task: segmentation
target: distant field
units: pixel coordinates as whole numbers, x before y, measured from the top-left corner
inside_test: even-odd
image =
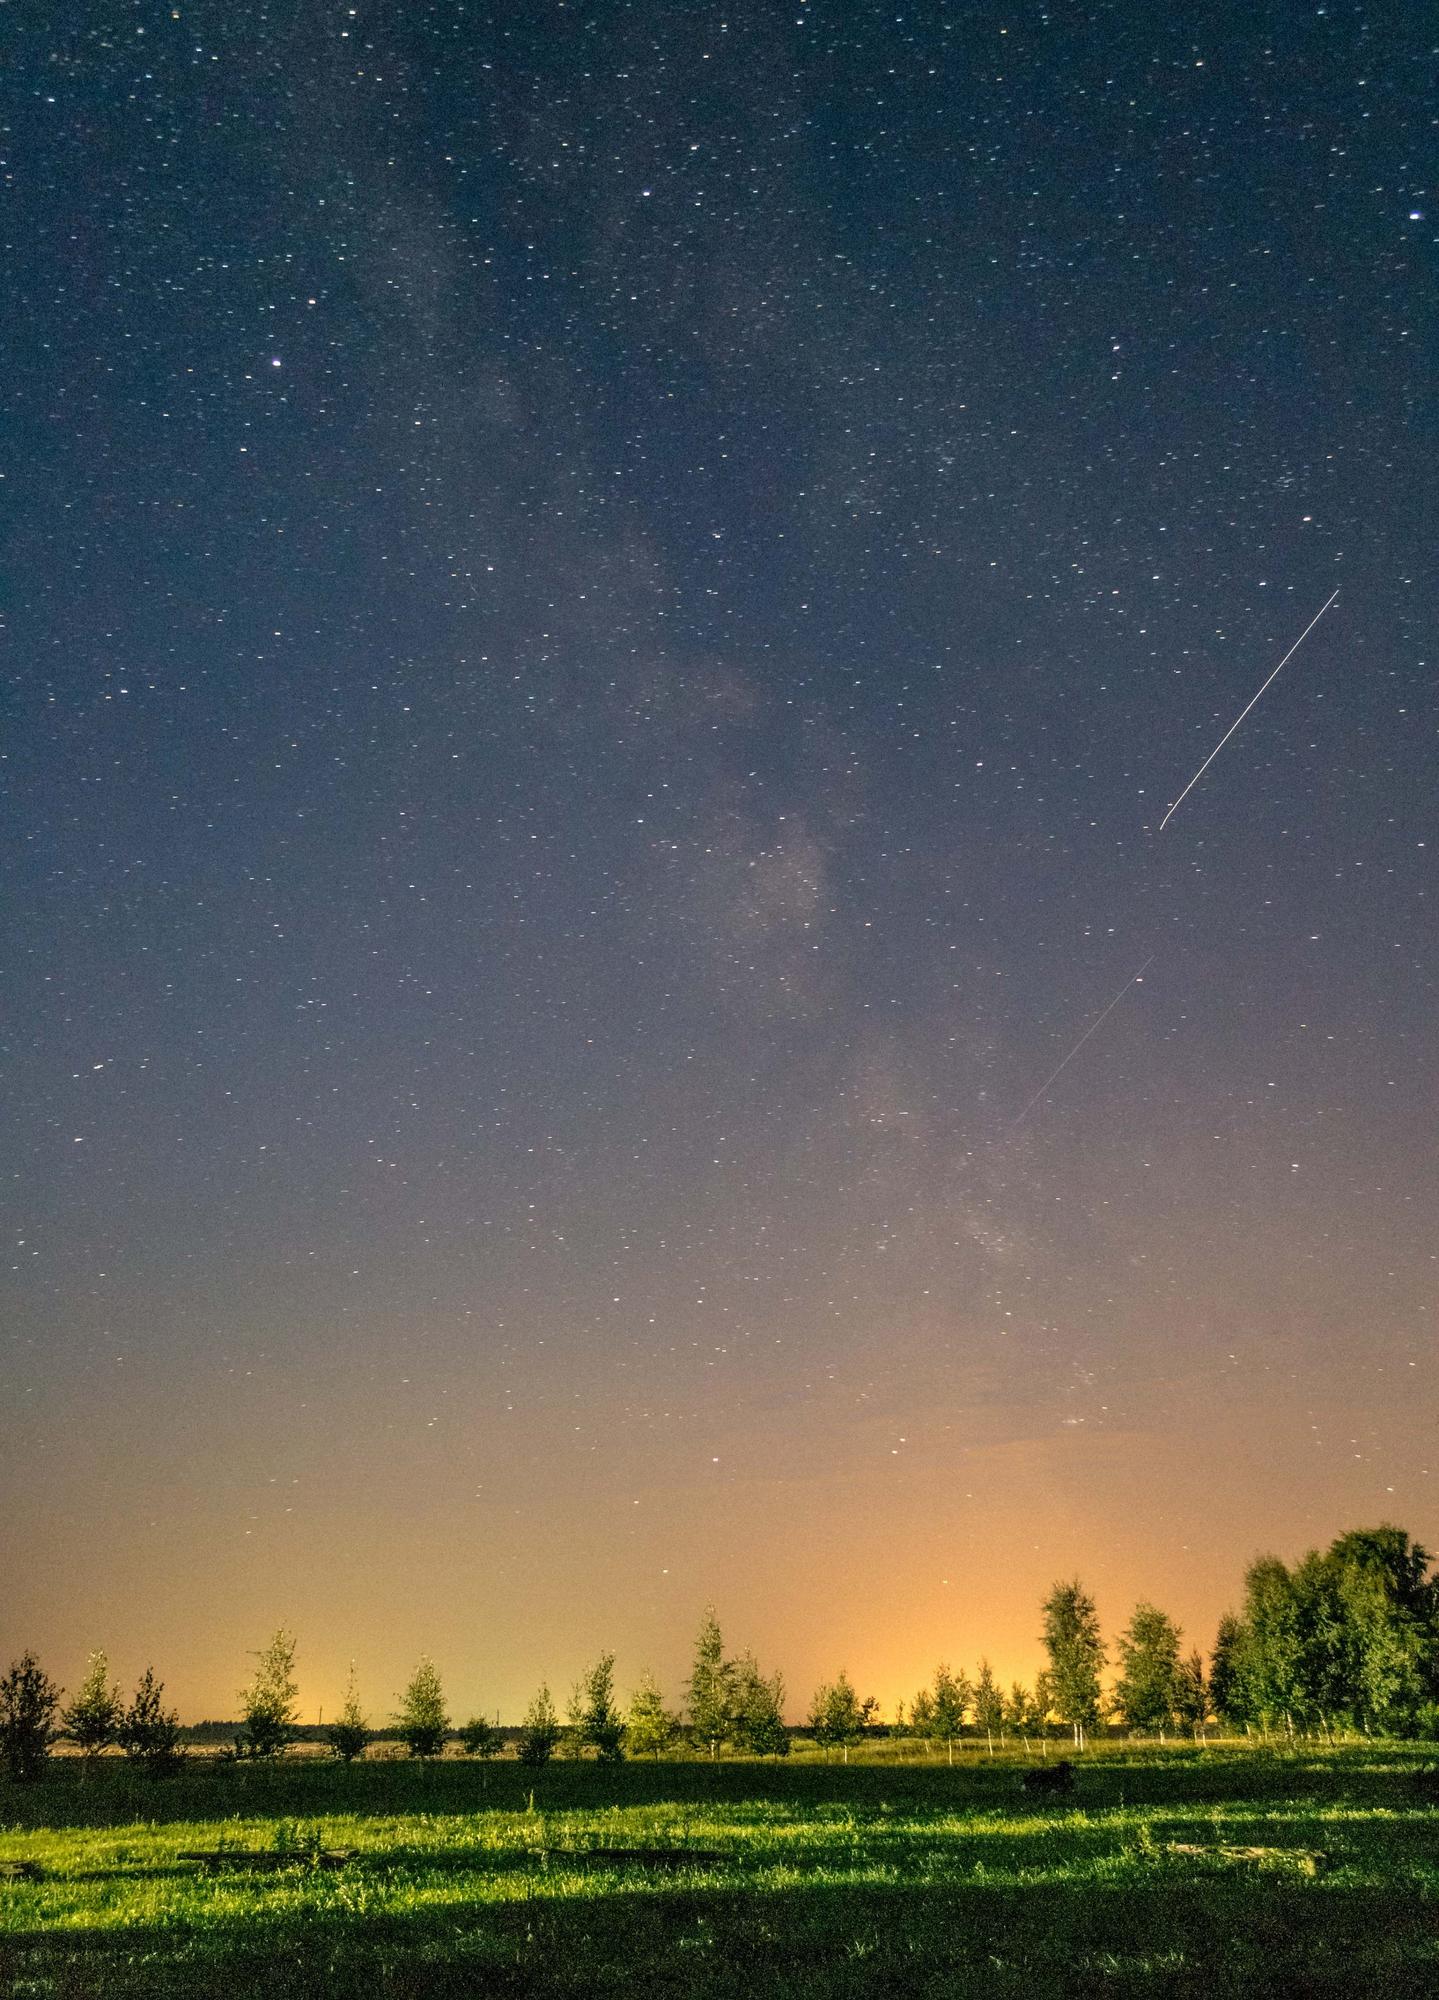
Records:
[[[1019,1759],[966,1754],[960,1762],[629,1763],[621,1768],[372,1762],[350,1770],[309,1758],[267,1769],[201,1764],[159,1783],[110,1763],[83,1782],[73,1761],[34,1788],[0,1787],[0,1863],[32,1863],[41,1878],[0,1882],[0,1994],[12,1996],[261,1996],[273,2000],[478,1994],[700,1996],[1119,1994],[1419,1995],[1439,1992],[1439,1787],[1435,1745],[1380,1745],[1284,1753],[1235,1747],[1100,1750],[1081,1761],[1073,1800],[1029,1803],[1018,1788]],[[258,1848],[294,1857],[270,1873],[208,1876],[176,1857],[186,1848]],[[587,1848],[660,1850],[642,1862],[586,1861]],[[313,1865],[314,1844],[356,1853],[333,1871]],[[673,1850],[704,1850],[720,1858],[660,1866]]]

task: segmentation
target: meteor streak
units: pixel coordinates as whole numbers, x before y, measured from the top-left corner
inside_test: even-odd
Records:
[[[1169,820],[1210,764],[1233,735],[1269,686],[1337,598],[1339,592],[1337,588],[1299,636],[1202,764],[1177,798],[1170,806],[1160,824],[1159,831],[1163,831]]]
[[[1114,997],[1070,1050],[1007,1129],[1012,1131],[1025,1119],[1045,1095],[1061,1072],[1116,1008],[1132,986],[1140,981],[1146,969],[1154,961],[1152,953]]]

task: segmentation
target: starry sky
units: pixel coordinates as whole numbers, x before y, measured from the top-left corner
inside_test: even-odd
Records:
[[[1436,1540],[1436,1106],[1433,33],[1417,5],[759,6],[121,4],[10,8],[18,82],[4,134],[7,360],[0,392],[4,597],[3,1183],[8,1264],[0,1339],[1,1638],[73,1686],[93,1645],[126,1677],[152,1661],[186,1714],[231,1714],[252,1653],[281,1621],[296,1629],[305,1710],[333,1701],[350,1659],[376,1713],[429,1651],[457,1708],[519,1709],[543,1674],[560,1689],[603,1647],[676,1690],[704,1604],[803,1699],[841,1665],[888,1704],[945,1659],[1033,1673],[1040,1599],[1058,1575],[1084,1578],[1110,1631],[1151,1596],[1206,1646],[1248,1560],[1388,1517]],[[1162,831],[1159,820],[1333,590],[1340,595]]]

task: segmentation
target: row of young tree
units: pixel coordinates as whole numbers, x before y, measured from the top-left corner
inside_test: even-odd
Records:
[[[1045,1738],[1057,1721],[1082,1749],[1088,1732],[1105,1722],[1163,1736],[1169,1730],[1203,1731],[1210,1722],[1249,1729],[1439,1733],[1439,1581],[1430,1577],[1431,1555],[1398,1527],[1350,1531],[1290,1568],[1274,1556],[1261,1557],[1246,1572],[1243,1611],[1223,1618],[1208,1666],[1167,1613],[1150,1603],[1138,1604],[1115,1645],[1113,1686],[1102,1686],[1107,1657],[1094,1600],[1078,1581],[1056,1584],[1042,1606],[1045,1667],[1033,1684],[1001,1688],[986,1660],[973,1680],[941,1663],[930,1684],[900,1706],[886,1733],[949,1753],[971,1728],[988,1743]],[[682,1710],[670,1708],[652,1674],[644,1673],[624,1709],[616,1696],[613,1654],[605,1653],[576,1681],[562,1720],[546,1683],[526,1710],[515,1747],[521,1762],[538,1767],[557,1754],[617,1763],[628,1754],[659,1757],[682,1743],[717,1760],[726,1749],[753,1756],[786,1756],[791,1746],[782,1675],[763,1673],[752,1652],[729,1658],[712,1609],[701,1623]],[[128,1702],[112,1683],[105,1654],[92,1654],[85,1679],[69,1706],[31,1653],[0,1677],[0,1756],[17,1780],[38,1776],[55,1741],[65,1738],[89,1759],[115,1747],[158,1775],[181,1761],[182,1728],[149,1667]],[[298,1710],[294,1637],[282,1629],[259,1654],[255,1675],[241,1694],[241,1723],[229,1756],[272,1759],[296,1737]],[[437,1756],[454,1730],[438,1670],[424,1657],[399,1699],[392,1728],[416,1758]],[[804,1727],[821,1748],[844,1754],[874,1728],[879,1707],[842,1672],[815,1691]],[[348,1762],[360,1756],[377,1733],[362,1708],[352,1668],[341,1711],[326,1733],[335,1756]],[[457,1729],[470,1755],[493,1757],[504,1741],[498,1727],[477,1714]]]
[[[0,1755],[14,1780],[37,1778],[57,1741],[69,1742],[89,1762],[116,1748],[157,1776],[174,1771],[183,1759],[183,1729],[176,1712],[163,1705],[164,1684],[147,1667],[129,1704],[111,1678],[107,1654],[95,1651],[74,1700],[62,1707],[62,1692],[28,1651],[0,1680]],[[687,1734],[683,1717],[667,1707],[654,1676],[644,1673],[625,1712],[616,1699],[613,1654],[604,1654],[576,1681],[562,1722],[547,1683],[541,1685],[525,1713],[516,1746],[520,1762],[538,1766],[559,1753],[617,1763],[628,1753],[660,1755]],[[701,1633],[689,1695],[689,1733],[714,1755],[729,1741],[754,1754],[788,1754],[789,1734],[783,1719],[784,1686],[781,1676],[762,1677],[752,1655],[726,1662],[718,1627],[710,1612]],[[282,1628],[259,1653],[254,1676],[239,1695],[241,1722],[227,1756],[234,1760],[273,1759],[299,1734],[295,1638]],[[437,1756],[454,1730],[439,1674],[432,1660],[422,1656],[393,1716],[393,1732],[417,1759]],[[339,1715],[324,1733],[336,1758],[349,1763],[362,1755],[378,1733],[362,1708],[352,1666]],[[466,1753],[483,1758],[495,1756],[505,1740],[498,1726],[475,1714],[456,1732]]]

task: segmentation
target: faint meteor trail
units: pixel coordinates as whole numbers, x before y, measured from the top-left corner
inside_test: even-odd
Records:
[[[1177,798],[1170,806],[1160,824],[1159,831],[1163,831],[1169,820],[1210,764],[1233,735],[1266,690],[1336,599],[1340,591],[1336,589],[1299,636],[1202,764]]]
[[[1061,1072],[1116,1008],[1132,986],[1141,980],[1144,972],[1153,961],[1155,955],[1151,954],[1125,984],[1074,1045],[1007,1129],[1012,1131],[1022,1122],[1042,1099]]]

